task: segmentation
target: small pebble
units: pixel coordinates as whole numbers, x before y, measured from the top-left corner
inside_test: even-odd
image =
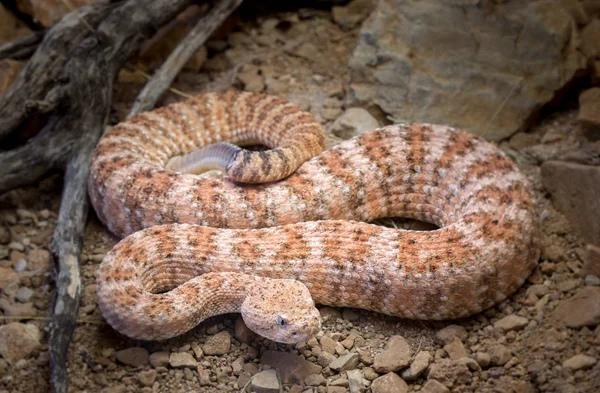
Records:
[[[529,321],[527,318],[516,315],[512,314],[514,315],[509,315],[501,319],[494,323],[494,328],[498,329],[504,332],[512,331],[515,330],[519,330],[523,328],[527,325]]]
[[[499,345],[493,345],[488,351],[490,358],[490,364],[493,366],[502,366],[508,362],[511,358],[511,354],[509,349],[503,345],[497,344]]]
[[[151,365],[156,368],[159,367],[167,367],[169,364],[169,353],[165,351],[158,351],[160,352],[155,352],[150,355],[149,360]]]
[[[408,392],[408,386],[405,381],[400,378],[396,373],[390,372],[374,380],[371,386],[372,393],[404,393]]]
[[[20,360],[28,358],[33,352],[39,348],[41,344],[40,340],[42,335],[37,326],[30,324],[25,324],[17,322],[12,322],[0,327],[0,355],[9,363],[14,365]]]
[[[197,362],[192,355],[186,352],[181,352],[177,353],[171,353],[169,357],[169,364],[174,368],[185,368],[187,367],[194,368],[197,366]]]
[[[428,368],[431,361],[432,357],[429,351],[420,351],[415,357],[409,368],[405,369],[402,373],[401,376],[404,380],[411,381],[416,379]]]
[[[8,248],[11,250],[14,250],[22,252],[26,250],[25,249],[24,245],[18,242],[13,241],[8,244]]]
[[[33,292],[30,288],[25,287],[21,287],[16,293],[15,296],[16,300],[17,300],[22,303],[26,303],[26,302],[30,301],[34,294],[34,290]]]
[[[14,265],[14,268],[15,272],[20,273],[26,270],[28,265],[26,260],[24,258],[20,258]]]
[[[116,352],[116,358],[119,362],[123,364],[128,365],[135,367],[139,367],[148,364],[149,357],[149,353],[145,348],[137,347],[133,347],[125,349]]]
[[[584,282],[586,286],[587,285],[600,286],[600,277],[593,275],[587,275],[586,274]]]
[[[341,356],[333,361],[329,365],[330,369],[340,372],[350,370],[357,367],[359,362],[359,358],[358,354],[354,353],[351,353]]]
[[[144,386],[152,386],[156,380],[157,376],[157,371],[153,369],[149,370],[147,370],[141,371],[138,375],[138,379],[141,385]]]
[[[457,325],[449,325],[442,329],[436,333],[436,337],[443,345],[450,343],[456,336],[462,341],[466,340],[468,336],[466,329],[464,327]]]
[[[579,354],[574,356],[563,362],[562,366],[573,371],[589,369],[596,364],[597,360],[593,357],[583,354]]]
[[[208,338],[202,348],[205,355],[223,355],[229,352],[231,345],[231,334],[227,331],[222,331]]]
[[[304,379],[304,381],[305,385],[310,386],[325,386],[327,382],[327,380],[320,374],[312,374],[308,376]]]
[[[275,370],[266,370],[256,374],[252,377],[251,386],[251,390],[257,393],[279,393],[281,389],[281,385]]]
[[[438,381],[436,380],[428,380],[423,387],[421,391],[423,393],[449,393],[450,391],[447,387]]]
[[[373,367],[377,372],[382,374],[391,372],[395,372],[409,365],[411,358],[411,351],[409,345],[403,337],[399,336],[392,336],[388,342],[386,349],[375,356]]]

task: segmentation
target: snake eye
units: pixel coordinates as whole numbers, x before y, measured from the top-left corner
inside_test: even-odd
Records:
[[[286,326],[288,322],[286,318],[282,316],[277,316],[277,318],[276,318],[278,326],[283,327],[285,327]]]

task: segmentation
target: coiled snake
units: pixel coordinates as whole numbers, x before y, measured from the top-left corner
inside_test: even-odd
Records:
[[[538,220],[528,181],[509,158],[496,147],[468,133],[437,125],[394,125],[367,132],[321,153],[324,145],[323,129],[311,115],[279,97],[230,91],[222,94],[211,93],[139,115],[114,127],[101,140],[94,155],[89,178],[89,196],[100,219],[116,236],[127,236],[104,258],[97,275],[97,298],[104,317],[117,331],[134,338],[149,340],[164,339],[184,333],[211,315],[240,311],[247,325],[259,334],[282,343],[305,340],[319,329],[319,315],[313,303],[361,308],[413,319],[453,319],[477,313],[503,300],[521,286],[539,258]],[[393,229],[368,223],[389,216],[408,217],[437,224],[439,229],[425,232]],[[252,152],[225,142],[239,144],[262,143],[272,150]],[[224,178],[206,177],[187,172],[201,172],[209,167],[223,170]]]

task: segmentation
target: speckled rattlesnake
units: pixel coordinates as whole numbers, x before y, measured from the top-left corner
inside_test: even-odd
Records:
[[[394,125],[371,131],[321,153],[324,141],[321,127],[312,116],[282,99],[265,95],[232,92],[209,94],[142,114],[118,125],[105,135],[95,151],[89,179],[89,192],[98,216],[116,236],[127,236],[105,258],[97,274],[98,301],[104,317],[119,332],[138,339],[164,339],[181,334],[211,315],[241,311],[247,326],[266,337],[286,343],[305,339],[319,329],[319,316],[309,295],[318,303],[363,308],[397,316],[420,319],[450,319],[470,315],[498,303],[519,288],[534,267],[539,255],[537,216],[528,183],[512,161],[496,147],[465,132],[434,125]],[[385,216],[409,217],[437,224],[442,229],[426,232],[399,230],[366,223]],[[180,171],[198,171],[214,166],[225,171],[225,179],[204,177]],[[251,152],[223,142],[238,144],[260,142],[273,149],[262,152]],[[221,142],[190,156],[171,159],[215,142]]]

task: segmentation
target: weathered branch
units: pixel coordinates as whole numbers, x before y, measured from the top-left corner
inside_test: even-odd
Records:
[[[55,114],[56,119],[54,123],[57,130],[65,129],[77,139],[77,145],[66,164],[64,186],[58,220],[53,237],[51,249],[58,263],[58,276],[56,280],[56,288],[49,326],[49,342],[51,377],[51,384],[55,392],[67,392],[67,370],[66,365],[69,345],[76,322],[81,290],[80,269],[80,259],[83,243],[84,229],[88,214],[87,180],[92,152],[108,119],[111,100],[112,78],[107,73],[107,65],[102,52],[108,43],[91,36],[81,43],[75,52],[72,60],[68,62],[65,68],[65,74],[69,76],[69,111],[63,115]]]
[[[28,100],[43,100],[52,86],[57,76],[61,74],[64,65],[74,48],[80,43],[82,39],[90,33],[89,28],[80,21],[83,17],[89,25],[95,28],[115,5],[106,0],[101,0],[93,4],[83,7],[76,13],[70,13],[63,18],[46,33],[36,52],[5,93],[0,98],[0,140],[7,136],[23,122],[31,114],[24,103]]]
[[[0,98],[0,139],[8,135],[25,121],[30,112],[49,114],[49,119],[43,130],[26,144],[13,150],[0,153],[0,192],[37,181],[51,168],[65,168],[65,180],[58,220],[52,243],[52,249],[59,270],[53,304],[50,311],[49,344],[52,391],[62,393],[67,391],[67,353],[76,321],[81,290],[80,263],[84,229],[89,205],[86,186],[92,152],[107,123],[113,83],[123,65],[158,28],[173,18],[194,0],[104,0],[68,15],[48,31],[27,65],[4,96]],[[216,5],[172,56],[173,60],[151,91],[158,93],[151,106],[171,82],[181,67],[206,39],[209,34],[238,6],[241,0],[222,0]],[[20,53],[16,45],[1,53]],[[22,48],[30,48],[24,42]]]
[[[80,258],[83,240],[83,231],[87,217],[88,205],[86,184],[92,152],[107,122],[113,81],[125,62],[157,28],[176,16],[182,9],[190,4],[191,0],[129,0],[113,10],[99,25],[95,34],[85,39],[79,44],[66,64],[61,79],[67,81],[68,112],[55,111],[50,120],[57,130],[65,130],[78,137],[79,142],[66,166],[65,183],[58,221],[53,240],[53,250],[58,262],[59,272],[49,328],[49,343],[51,367],[51,384],[55,392],[67,393],[67,373],[66,368],[67,352],[76,322],[81,289],[80,268]]]
[[[142,112],[153,109],[160,97],[169,87],[178,73],[198,49],[202,46],[217,27],[221,25],[226,18],[241,4],[242,0],[220,0],[213,6],[209,12],[198,21],[196,25],[179,44],[155,73],[152,78],[145,86],[138,96],[129,114],[130,117]]]
[[[55,124],[57,119],[51,119],[44,129],[37,135],[30,140],[23,146],[4,152],[0,153],[0,193],[18,187],[31,184],[37,181],[50,170],[54,168],[62,167],[67,160],[74,144],[78,142],[77,136],[72,134],[68,129],[62,129],[57,128],[63,123]]]
[[[46,34],[46,30],[36,32],[31,35],[16,41],[6,43],[0,46],[0,59],[10,59],[21,60],[30,57],[34,52]]]

